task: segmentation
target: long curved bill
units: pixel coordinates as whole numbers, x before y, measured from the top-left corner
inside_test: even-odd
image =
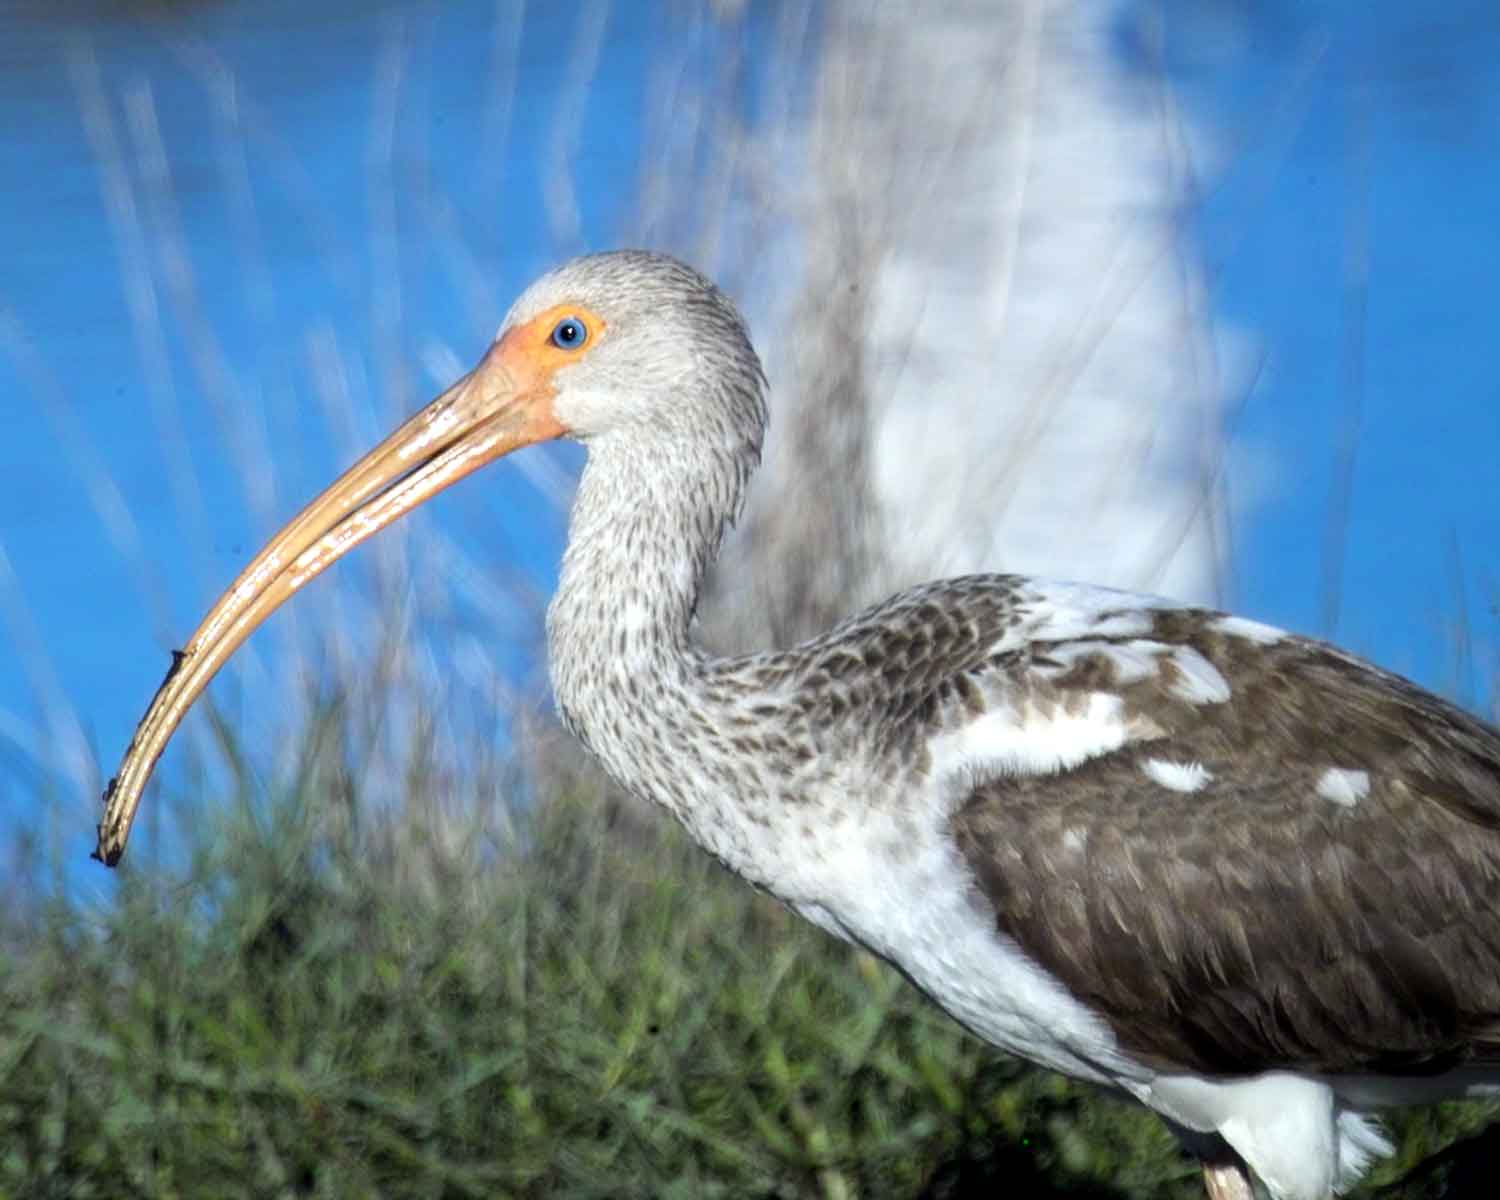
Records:
[[[118,771],[103,794],[105,810],[93,856],[113,867],[119,860],[152,769],[186,712],[234,650],[285,600],[339,557],[436,493],[489,462],[523,446],[557,437],[564,432],[552,412],[550,381],[529,362],[521,341],[509,335],[494,344],[480,365],[412,417],[341,476],[270,540],[213,606],[183,650],[174,653],[172,665],[137,728]]]

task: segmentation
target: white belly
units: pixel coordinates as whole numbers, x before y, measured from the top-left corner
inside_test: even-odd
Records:
[[[977,1036],[1003,1050],[1071,1076],[1118,1087],[1137,1095],[1155,1073],[1121,1053],[1107,1025],[999,932],[962,859],[936,821],[924,824],[909,811],[900,816],[866,810],[831,833],[799,838],[797,870],[783,861],[774,889],[806,918],[839,936],[860,943],[898,966],[916,985]]]

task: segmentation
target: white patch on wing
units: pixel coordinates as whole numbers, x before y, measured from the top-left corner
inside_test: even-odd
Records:
[[[1119,643],[1084,639],[1063,643],[1046,648],[1046,657],[1060,664],[1056,667],[1039,665],[1035,671],[1047,679],[1066,674],[1077,665],[1078,660],[1089,657],[1102,657],[1110,663],[1114,671],[1116,683],[1122,685],[1136,682],[1154,675],[1159,671],[1159,656],[1168,649],[1163,643],[1144,641]]]
[[[1366,771],[1337,768],[1327,768],[1317,782],[1317,793],[1320,797],[1345,807],[1352,808],[1368,795],[1370,786],[1369,776]]]
[[[1148,759],[1141,764],[1142,772],[1162,786],[1178,792],[1191,793],[1200,790],[1213,779],[1212,773],[1199,762],[1176,763],[1160,759]]]
[[[1229,684],[1215,666],[1196,650],[1188,646],[1179,646],[1172,649],[1171,658],[1180,675],[1170,689],[1172,694],[1192,704],[1214,704],[1226,702],[1231,694]]]
[[[977,774],[1018,775],[1054,774],[1121,747],[1129,734],[1120,696],[1094,691],[1081,712],[1070,711],[1062,705],[1038,706],[1027,700],[1018,707],[1005,704],[959,727],[933,737],[928,744],[935,774],[942,778],[967,777]]]
[[[1078,583],[1034,579],[1028,581],[1018,598],[1029,620],[1022,632],[1028,639],[1052,641],[1107,637],[1136,637],[1149,635],[1154,625],[1152,610],[1172,610],[1183,606],[1171,600]]]
[[[1116,611],[1115,612],[1097,617],[1089,627],[1089,633],[1097,637],[1137,637],[1149,634],[1154,624],[1149,614],[1140,610]]]
[[[1275,644],[1287,636],[1285,631],[1276,627],[1238,616],[1225,616],[1210,623],[1208,629],[1222,634],[1241,638],[1263,645]]]

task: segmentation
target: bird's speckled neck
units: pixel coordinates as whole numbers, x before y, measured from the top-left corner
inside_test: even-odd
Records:
[[[724,445],[716,450],[697,440],[647,440],[624,430],[593,442],[573,507],[569,544],[547,620],[550,668],[554,694],[565,724],[598,756],[611,776],[632,792],[666,806],[698,833],[694,813],[705,804],[705,778],[719,778],[718,794],[726,790],[719,765],[708,763],[702,732],[729,700],[708,680],[714,662],[692,641],[691,628],[704,575],[740,505],[758,447]]]

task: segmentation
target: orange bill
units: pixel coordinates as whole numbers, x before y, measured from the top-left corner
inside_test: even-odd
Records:
[[[172,666],[138,726],[117,773],[104,792],[105,810],[94,856],[112,867],[119,861],[152,769],[191,705],[239,645],[290,596],[339,557],[433,495],[482,466],[518,448],[559,436],[565,432],[554,414],[552,372],[562,363],[545,339],[551,314],[544,314],[498,340],[478,366],[406,422],[347,471],[271,539],[215,603],[182,651],[174,652]]]

